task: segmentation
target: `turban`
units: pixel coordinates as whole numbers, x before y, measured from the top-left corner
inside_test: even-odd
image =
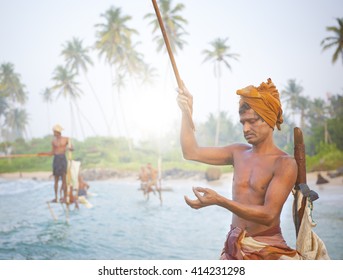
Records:
[[[273,83],[269,77],[267,83],[262,82],[259,87],[252,86],[252,85],[239,90],[237,90],[236,94],[241,96],[241,99],[251,107],[268,125],[274,129],[275,124],[280,131],[281,129],[280,125],[283,121],[281,104],[278,91]]]

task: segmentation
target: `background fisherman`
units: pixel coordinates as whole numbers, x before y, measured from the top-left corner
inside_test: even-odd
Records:
[[[54,190],[55,198],[50,202],[58,202],[58,186],[60,177],[62,182],[61,188],[63,195],[60,200],[62,202],[66,202],[67,188],[67,182],[66,178],[67,172],[67,159],[65,154],[67,150],[73,151],[69,138],[62,136],[62,132],[63,128],[58,124],[53,126],[53,132],[54,136],[52,142],[52,148],[51,152],[43,153],[39,153],[42,155],[53,155],[53,162],[52,166],[54,179]]]

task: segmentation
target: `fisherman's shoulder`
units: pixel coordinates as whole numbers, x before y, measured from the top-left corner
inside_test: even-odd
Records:
[[[238,153],[242,153],[246,151],[251,150],[251,145],[246,144],[242,143],[235,143],[222,147],[225,149],[232,152],[233,154]]]
[[[283,153],[279,155],[276,159],[275,163],[275,167],[278,168],[282,169],[285,168],[295,170],[297,169],[297,165],[296,161],[294,157],[284,152]]]

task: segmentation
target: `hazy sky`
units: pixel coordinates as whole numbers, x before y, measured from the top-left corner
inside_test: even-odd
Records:
[[[84,79],[79,80],[84,95],[79,103],[83,125],[79,126],[79,119],[71,120],[68,101],[61,97],[47,108],[47,103],[43,103],[41,93],[45,88],[53,85],[52,77],[55,67],[64,63],[60,54],[65,43],[75,37],[83,40],[84,46],[92,46],[95,41],[96,23],[104,23],[104,19],[100,15],[112,6],[121,7],[123,14],[132,16],[129,26],[136,29],[140,34],[132,39],[140,43],[138,51],[144,54],[144,59],[159,71],[154,85],[142,87],[130,80],[122,94],[123,106],[128,129],[126,133],[121,123],[116,124],[113,111],[119,117],[119,105],[113,110],[110,71],[102,59],[88,72],[88,76],[104,107],[112,125],[111,129],[113,134],[128,135],[137,138],[145,138],[163,128],[175,127],[175,122],[179,117],[179,111],[175,101],[176,95],[176,84],[166,52],[156,54],[156,47],[151,34],[152,27],[143,18],[145,14],[154,12],[151,0],[77,0],[34,0],[28,1],[22,0],[0,1],[1,12],[0,23],[0,63],[14,63],[16,73],[20,74],[29,96],[26,108],[30,116],[29,137],[40,137],[51,133],[51,126],[59,122],[65,129],[64,134],[78,138],[93,135],[106,135],[107,131],[96,101]],[[240,54],[239,61],[231,61],[232,71],[224,70],[221,85],[221,109],[228,111],[230,116],[237,118],[237,101],[236,90],[251,84],[257,85],[271,77],[280,93],[290,79],[296,79],[304,88],[303,94],[311,98],[320,97],[325,99],[327,93],[342,94],[343,84],[343,69],[341,59],[333,66],[331,59],[334,49],[322,52],[320,44],[321,40],[331,34],[326,31],[327,26],[337,25],[336,17],[343,17],[343,0],[314,1],[310,0],[297,1],[293,0],[284,1],[270,0],[255,1],[251,0],[232,1],[226,0],[173,0],[173,4],[181,2],[186,6],[181,15],[189,21],[186,29],[189,35],[183,38],[189,43],[175,57],[182,78],[194,97],[194,118],[196,122],[205,120],[210,112],[217,112],[217,84],[211,63],[202,63],[204,57],[201,52],[210,47],[209,43],[217,38],[229,38],[227,42],[231,47],[231,52]],[[97,52],[92,52],[93,60],[98,61]]]

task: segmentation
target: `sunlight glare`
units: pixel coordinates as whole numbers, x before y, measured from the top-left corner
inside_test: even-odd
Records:
[[[179,114],[179,110],[176,101],[176,93],[174,96],[170,93],[146,92],[142,92],[129,98],[132,100],[127,100],[130,106],[127,106],[131,135],[136,135],[139,139],[144,139],[151,136],[156,137],[161,136],[165,133],[173,129],[173,126]]]

